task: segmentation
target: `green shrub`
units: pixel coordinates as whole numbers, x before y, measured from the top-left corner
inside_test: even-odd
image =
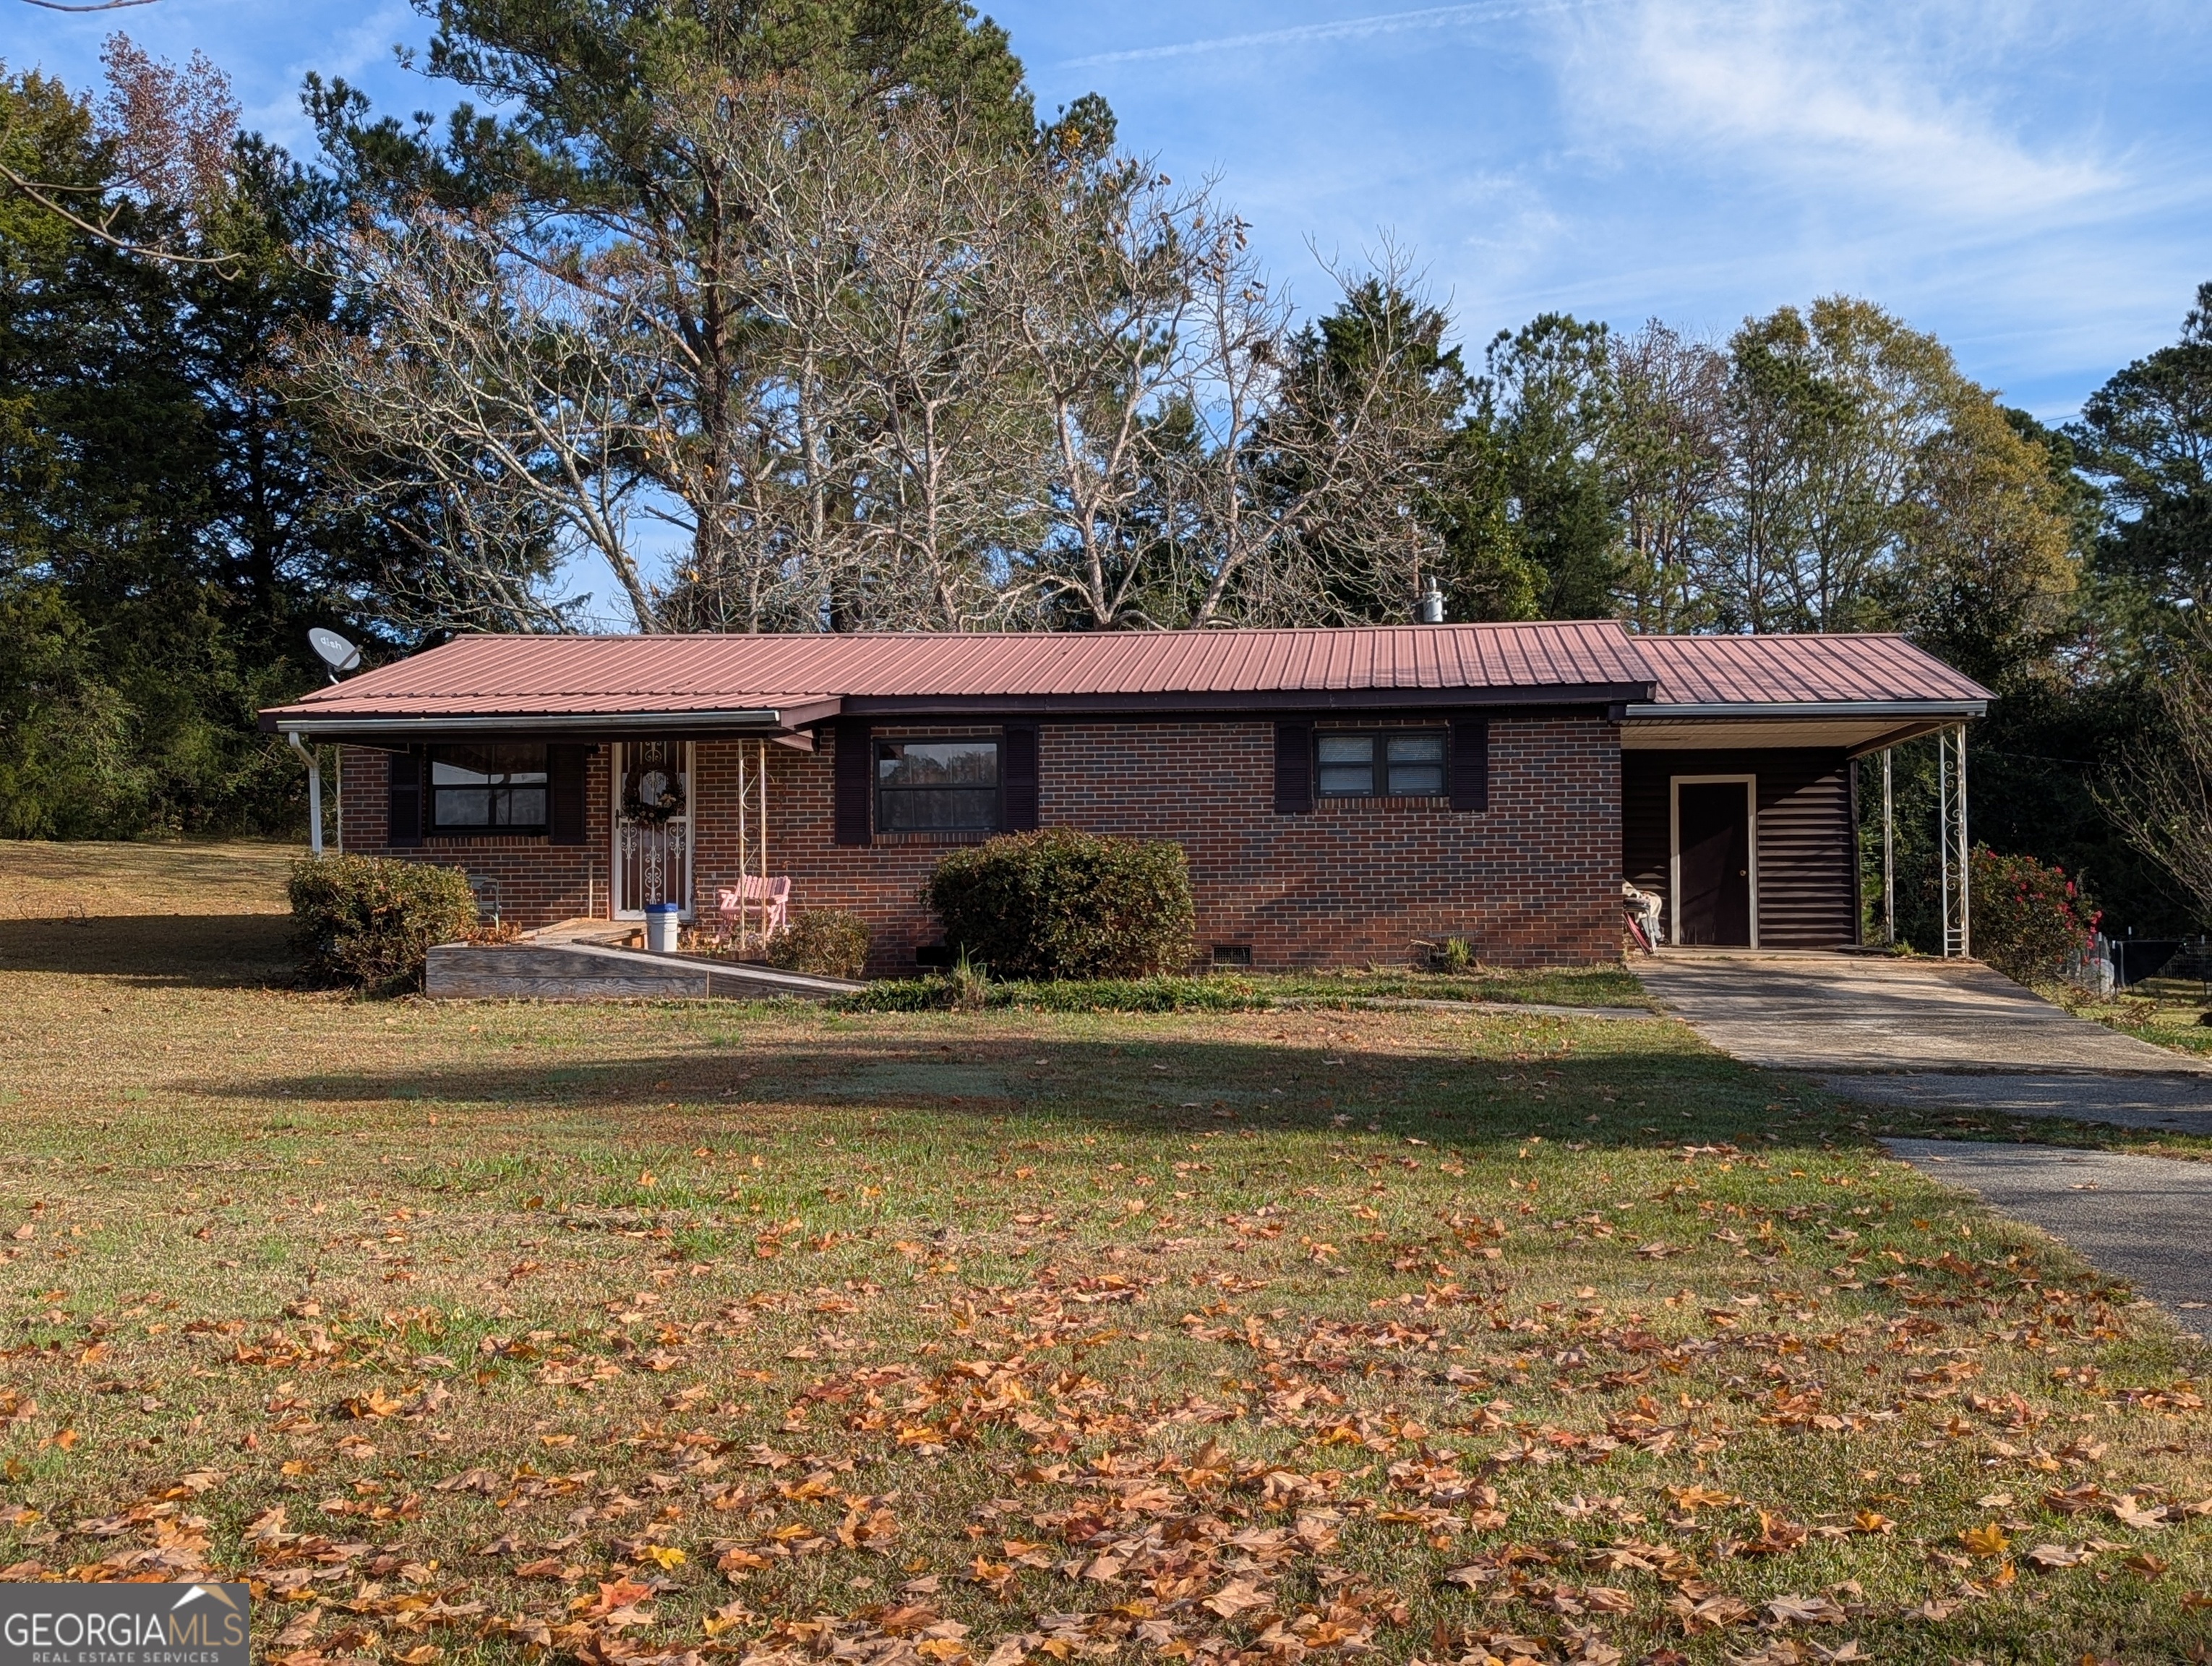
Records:
[[[1978,845],[1971,854],[1970,929],[1972,951],[1977,957],[2022,984],[2047,983],[2058,976],[2067,959],[2087,946],[2101,917],[2060,868],[2026,856],[2005,856]]]
[[[1183,970],[1192,959],[1194,920],[1186,858],[1179,844],[1141,842],[1054,829],[1001,836],[953,852],[938,864],[921,899],[943,921],[948,941],[1000,978],[1131,978]]]
[[[812,975],[857,979],[862,976],[872,939],[871,927],[860,915],[842,909],[800,911],[769,940],[765,952],[768,964],[782,969]]]
[[[375,995],[420,988],[428,946],[463,938],[477,921],[476,906],[464,872],[436,864],[347,855],[304,858],[295,864],[289,884],[295,945],[305,979],[316,984],[349,986]]]

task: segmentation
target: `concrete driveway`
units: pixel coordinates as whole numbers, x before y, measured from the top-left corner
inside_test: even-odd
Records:
[[[1686,952],[1640,960],[1636,968],[1657,1000],[1721,1050],[1766,1069],[1808,1075],[1838,1095],[1863,1102],[2212,1133],[2212,1067],[2066,1013],[1990,970],[1975,964],[1837,953]],[[2201,1249],[2212,1213],[2212,1164],[2047,1146],[1897,1139],[1884,1141],[1894,1154],[2058,1237],[2105,1271],[2128,1280],[2201,1335],[2212,1298],[2212,1265]]]
[[[2212,1264],[2203,1253],[2204,1225],[2212,1217],[2212,1164],[2118,1153],[1960,1141],[1893,1139],[1884,1142],[1893,1153],[1939,1180],[1972,1190],[1996,1209],[2043,1228],[2106,1271],[2126,1278],[2142,1293],[2168,1308],[2182,1328],[2201,1337],[2212,1332]]]
[[[1691,951],[1639,960],[1635,968],[1658,1001],[1722,1051],[1766,1068],[1809,1074],[1833,1091],[1856,1099],[1921,1108],[2072,1118],[2147,1128],[2212,1134],[2212,1067],[2066,1013],[1987,968],[1973,964],[1844,954]]]

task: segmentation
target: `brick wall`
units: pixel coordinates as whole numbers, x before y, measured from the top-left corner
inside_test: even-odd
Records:
[[[1454,813],[1439,800],[1321,800],[1310,816],[1273,813],[1273,726],[1262,722],[1045,722],[1040,732],[1040,824],[1180,842],[1190,860],[1201,955],[1211,944],[1247,945],[1258,968],[1405,962],[1414,939],[1465,935],[1484,959],[1503,964],[1583,964],[1616,957],[1620,942],[1618,731],[1595,716],[1495,720],[1491,727],[1491,809]],[[911,969],[915,948],[940,935],[916,898],[943,843],[881,840],[870,848],[830,842],[832,736],[811,757],[770,745],[771,869],[793,876],[794,908],[848,907],[876,927],[875,973]],[[736,873],[734,842],[709,800],[698,854],[702,891]],[[722,772],[708,763],[718,745],[704,743],[700,769],[708,792]],[[884,725],[881,735],[925,732]]]
[[[1510,965],[1577,964],[1616,958],[1621,943],[1619,731],[1596,715],[1494,718],[1490,729],[1490,809],[1455,813],[1439,800],[1320,800],[1311,815],[1277,815],[1273,809],[1274,726],[1267,721],[1044,721],[1039,733],[1040,824],[1180,842],[1190,860],[1201,960],[1213,944],[1249,946],[1255,968],[1405,963],[1415,939],[1466,936],[1486,962]],[[947,842],[880,838],[872,847],[838,847],[830,841],[834,735],[826,727],[813,754],[769,744],[769,870],[792,876],[793,909],[845,907],[866,916],[876,930],[871,973],[910,972],[916,948],[940,937],[917,895]],[[500,879],[506,912],[527,924],[583,913],[587,873],[595,879],[596,913],[606,912],[608,845],[602,834],[585,848],[549,849],[543,840],[431,841],[411,856],[459,862]],[[755,742],[702,741],[696,749],[695,893],[706,903],[738,872],[734,814],[737,751]],[[381,851],[383,756],[348,751],[348,848]],[[587,780],[593,829],[607,826],[607,753],[595,751]],[[884,725],[877,735],[990,733],[989,728]]]
[[[595,748],[586,763],[587,842],[582,846],[552,847],[544,836],[427,836],[421,847],[393,850],[387,846],[389,753],[356,747],[341,747],[342,842],[347,853],[445,862],[495,884],[501,916],[531,929],[561,919],[609,915],[611,812],[607,748]],[[495,892],[488,886],[480,891],[481,903],[489,913]]]

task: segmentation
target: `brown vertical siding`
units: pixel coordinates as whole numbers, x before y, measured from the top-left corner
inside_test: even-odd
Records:
[[[1632,751],[1623,753],[1622,820],[1624,873],[1636,885],[1667,897],[1670,848],[1669,782],[1674,775],[1756,775],[1759,941],[1765,947],[1821,947],[1849,943],[1854,939],[1852,834],[1847,763],[1841,751],[1792,750],[1748,751]]]

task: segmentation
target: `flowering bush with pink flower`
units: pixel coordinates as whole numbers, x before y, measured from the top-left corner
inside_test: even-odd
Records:
[[[1972,947],[1978,958],[2021,983],[2047,983],[2057,977],[2069,958],[2087,947],[2102,916],[2062,869],[2023,855],[2003,855],[1978,845],[1971,857]]]

